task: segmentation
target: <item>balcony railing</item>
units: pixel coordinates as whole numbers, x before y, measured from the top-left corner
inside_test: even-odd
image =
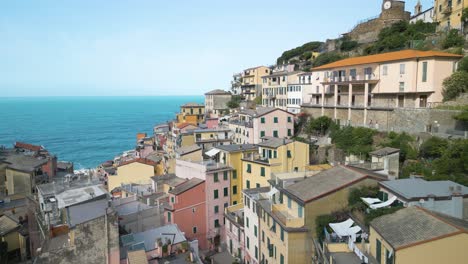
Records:
[[[447,6],[442,12],[443,14],[448,15],[452,13],[452,7],[451,6]]]

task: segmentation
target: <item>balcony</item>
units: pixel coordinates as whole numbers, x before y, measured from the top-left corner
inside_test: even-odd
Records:
[[[338,76],[327,78],[326,77],[322,83],[323,84],[339,84],[368,83],[377,83],[379,80],[379,78],[373,74],[364,74],[362,75],[356,75],[342,76]]]
[[[450,15],[452,12],[452,7],[451,6],[448,6],[441,12],[445,15]]]
[[[281,204],[273,204],[272,207],[272,213],[282,222],[284,226],[291,228],[300,228],[304,226],[305,225],[304,218],[296,217],[290,214],[287,209],[285,205]]]
[[[251,121],[235,120],[229,120],[229,124],[231,124],[245,127],[249,128],[253,128],[253,123]]]

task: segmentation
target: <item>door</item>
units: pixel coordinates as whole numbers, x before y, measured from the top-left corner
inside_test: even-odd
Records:
[[[404,106],[404,95],[399,95],[398,98],[398,106],[399,108],[403,108]]]
[[[420,98],[420,103],[419,107],[422,108],[426,108],[427,106],[427,95],[421,95]]]

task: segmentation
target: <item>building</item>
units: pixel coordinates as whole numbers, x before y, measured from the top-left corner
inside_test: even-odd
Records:
[[[285,110],[287,109],[288,89],[289,84],[298,84],[298,76],[299,72],[279,71],[262,77],[262,102],[263,106],[270,107],[276,107]]]
[[[56,263],[58,264],[100,263],[120,264],[119,247],[119,243],[118,220],[116,214],[109,212],[101,216],[91,220],[84,222],[64,231],[64,232],[53,237],[47,238],[39,250],[39,256],[35,259],[35,263],[42,264]]]
[[[293,114],[281,109],[270,107],[257,107],[255,110],[251,109],[247,109],[241,110],[236,116],[229,118],[229,128],[233,131],[234,135],[233,143],[238,144],[257,144],[261,142],[261,138],[267,136],[281,138],[288,138],[294,136],[294,116]]]
[[[261,187],[263,188],[249,189],[244,189],[243,192],[244,214],[244,220],[245,250],[243,262],[249,264],[256,264],[260,263],[260,246],[259,223],[259,217],[257,213],[257,200],[260,199],[260,194],[269,191],[270,187]]]
[[[132,183],[143,184],[150,184],[152,176],[164,174],[164,167],[161,162],[157,163],[152,160],[139,158],[133,160],[122,163],[117,167],[117,171],[116,175],[108,175],[108,190],[111,191],[115,188],[121,186],[121,184],[128,184]]]
[[[262,142],[258,143],[258,153],[253,153],[248,155],[244,155],[242,162],[243,188],[246,189],[269,186],[268,182],[271,178],[271,173],[298,171],[304,171],[309,163],[309,145],[305,143],[286,139],[268,137],[264,137]]]
[[[371,160],[367,161],[360,160],[360,159],[353,155],[346,157],[346,164],[351,166],[356,167],[367,169],[386,176],[390,179],[395,179],[399,177],[400,155],[400,150],[395,148],[386,147],[378,149],[369,153]]]
[[[220,145],[230,145],[232,141],[233,137],[233,132],[228,128],[216,128],[212,129],[197,129],[192,132],[195,138],[195,144],[199,146],[203,150],[201,151],[206,151]]]
[[[433,21],[434,12],[434,8],[433,6],[428,9],[424,11],[422,9],[422,5],[419,0],[418,1],[418,3],[416,4],[414,12],[410,19],[410,23],[416,23],[417,21],[421,21],[425,23],[432,23]]]
[[[143,232],[149,229],[155,228],[161,226],[165,225],[163,207],[153,206],[143,203],[139,201],[137,196],[133,196],[125,198],[115,199],[112,202],[112,206],[114,210],[117,214],[119,218],[119,226],[128,233],[134,233]]]
[[[180,107],[180,111],[181,112],[176,115],[177,123],[188,123],[197,124],[197,125],[204,122],[205,114],[205,107],[203,104],[193,103],[186,103]]]
[[[395,196],[405,207],[414,206],[418,206],[433,211],[445,214],[456,218],[468,220],[468,187],[456,183],[451,181],[427,181],[421,178],[409,178],[390,181],[380,182],[380,189],[384,194],[383,199],[386,200],[390,199]]]
[[[311,96],[314,91],[318,93],[317,88],[320,84],[317,79],[318,78],[317,73],[307,72],[303,73],[299,73],[296,78],[295,78],[288,83],[287,90],[287,111],[296,114],[300,113],[301,109],[301,105],[304,103],[308,103],[312,100],[312,96]]]
[[[7,247],[6,251],[9,256],[20,256],[20,260],[26,260],[26,253],[28,245],[27,244],[27,232],[22,228],[21,224],[17,222],[13,219],[6,215],[2,215],[0,218],[0,241],[7,243]]]
[[[336,120],[339,124],[363,125],[378,129],[394,130],[398,120],[395,113],[397,109],[404,108],[416,109],[421,108],[431,108],[442,102],[442,82],[454,72],[457,62],[462,56],[443,52],[432,51],[403,50],[389,53],[349,58],[311,69],[318,73],[322,88],[319,102],[313,99],[307,104],[303,104],[303,109],[310,114],[315,117],[324,115]]]
[[[192,145],[191,145],[180,147],[175,150],[175,158],[178,159],[185,160],[198,161],[202,161],[203,153],[202,154],[202,149],[199,145],[194,144]]]
[[[226,225],[225,230],[227,249],[230,254],[237,259],[241,260],[245,260],[245,244],[244,221],[244,204],[237,204],[232,206],[225,208],[225,212],[224,216],[226,220]]]
[[[439,30],[448,31],[446,30],[455,29],[462,30],[463,24],[461,20],[462,14],[464,9],[468,7],[468,1],[464,0],[434,0],[434,13],[433,20],[438,23]]]
[[[167,224],[176,224],[185,235],[187,239],[192,240],[197,239],[201,249],[208,249],[208,241],[206,236],[207,232],[207,224],[205,185],[205,181],[197,178],[193,178],[178,185],[168,192],[169,196],[169,202],[165,209],[165,220]]]
[[[208,241],[208,248],[212,249],[216,248],[225,242],[224,228],[225,224],[224,217],[224,209],[230,205],[230,180],[232,172],[232,168],[224,164],[218,163],[212,161],[194,162],[180,160],[176,160],[176,174],[178,177],[191,179],[193,178],[197,178],[205,181],[206,216],[206,237]]]
[[[243,184],[243,171],[242,158],[253,154],[258,152],[258,147],[252,144],[238,144],[234,145],[220,145],[215,148],[219,151],[215,157],[216,161],[226,165],[232,167],[233,169],[230,180],[231,198],[230,204],[235,205],[241,202],[242,196],[241,191],[244,189]]]
[[[217,117],[229,112],[229,108],[226,104],[231,100],[232,94],[229,92],[224,91],[224,90],[217,89],[209,92],[205,93],[205,112],[211,116]]]
[[[433,212],[416,206],[411,207],[399,210],[395,213],[382,216],[375,219],[370,223],[370,234],[369,238],[371,255],[380,263],[386,264],[392,263],[396,264],[417,263],[464,263],[468,258],[468,251],[465,249],[468,244],[468,222],[442,214]]]
[[[265,66],[256,67],[245,69],[242,73],[240,84],[241,95],[243,99],[249,101],[253,101],[257,97],[261,95],[262,91],[263,84],[262,77],[271,73],[271,69]]]
[[[235,73],[234,75],[233,73],[233,78],[231,81],[231,90],[233,95],[241,95],[241,87],[242,77],[242,73]]]

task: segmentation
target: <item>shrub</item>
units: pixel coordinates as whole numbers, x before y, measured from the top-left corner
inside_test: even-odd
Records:
[[[241,100],[241,96],[239,95],[234,95],[230,98],[232,99],[228,102],[227,103],[227,107],[232,108],[230,109],[238,108],[240,104]]]
[[[331,215],[321,215],[316,217],[316,232],[319,242],[322,242],[324,239],[325,238],[324,234],[324,230],[326,227],[329,232],[333,231],[328,227],[328,225],[329,223],[335,221],[335,217]]]
[[[376,186],[361,186],[363,187],[352,189],[350,192],[348,198],[348,204],[351,206],[361,203],[362,203],[361,197],[376,197],[380,189]]]
[[[343,150],[348,154],[363,154],[367,156],[372,149],[373,137],[377,131],[368,128],[360,127],[354,127],[348,126],[340,129],[336,128],[332,129],[330,135],[334,144],[339,148]]]
[[[445,50],[446,49],[453,47],[458,47],[463,45],[464,43],[464,39],[457,29],[451,29],[447,34],[445,38],[442,42],[442,46]]]
[[[444,139],[437,137],[431,137],[431,138],[424,142],[420,147],[419,156],[427,159],[431,159],[440,158],[446,150],[448,146],[448,141]]]
[[[401,133],[390,132],[387,137],[386,142],[383,143],[382,146],[387,147],[397,148],[400,149],[400,162],[402,162],[406,160],[407,159],[417,159],[418,155],[418,153],[416,149],[412,146],[413,141],[414,143],[414,138],[405,132]]]
[[[358,42],[352,40],[346,37],[344,38],[343,38],[340,46],[340,50],[343,51],[350,51],[354,49],[358,46]]]
[[[318,56],[317,57],[314,61],[313,66],[316,67],[330,63],[343,59],[345,58],[340,54],[335,52],[325,52],[327,53],[323,53]]]
[[[447,77],[443,82],[443,87],[444,87],[442,92],[443,96],[443,100],[446,101],[454,99],[463,93],[468,92],[468,72],[462,71],[461,71],[453,73],[450,77]]]
[[[468,72],[468,57],[465,57],[461,59],[458,64],[458,71]]]
[[[321,116],[321,117],[314,119],[313,118],[309,119],[309,120],[306,125],[306,133],[310,135],[316,133],[325,134],[329,129],[333,123],[332,119],[326,116]]]

